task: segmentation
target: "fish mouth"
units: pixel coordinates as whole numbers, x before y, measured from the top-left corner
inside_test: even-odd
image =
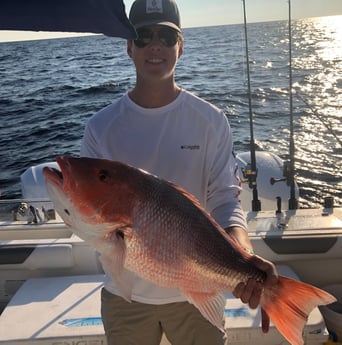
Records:
[[[60,189],[64,189],[65,185],[65,178],[68,174],[67,173],[69,165],[68,161],[70,157],[64,156],[57,156],[56,160],[59,166],[60,170],[50,167],[44,167],[43,172],[43,174],[46,180],[46,182],[60,188]]]

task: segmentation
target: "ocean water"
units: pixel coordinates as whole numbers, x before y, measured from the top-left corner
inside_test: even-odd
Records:
[[[124,40],[97,35],[93,36],[24,42],[0,43],[0,184],[1,198],[20,198],[20,174],[32,165],[53,160],[58,154],[78,154],[85,123],[88,117],[101,108],[119,97],[134,85],[136,71],[126,53],[126,44]],[[302,207],[315,207],[327,196],[333,196],[336,204],[342,204],[342,153],[341,149],[342,131],[342,16],[333,16],[292,21],[293,49],[293,107],[296,175],[300,190],[300,202]],[[178,84],[213,103],[224,110],[230,121],[233,130],[236,152],[248,151],[250,139],[245,47],[243,25],[221,26],[184,29],[185,50],[177,65],[176,76]],[[248,35],[252,104],[254,119],[254,133],[257,149],[271,151],[287,161],[289,155],[289,127],[290,121],[289,96],[288,23],[284,21],[248,24]]]

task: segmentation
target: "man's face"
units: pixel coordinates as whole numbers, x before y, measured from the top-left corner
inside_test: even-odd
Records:
[[[127,46],[128,55],[131,57],[135,64],[138,78],[148,79],[152,78],[156,80],[161,80],[165,78],[173,78],[174,71],[178,58],[182,55],[183,49],[183,41],[177,31],[165,26],[155,25],[141,28],[137,30],[138,34],[138,41],[128,41]]]

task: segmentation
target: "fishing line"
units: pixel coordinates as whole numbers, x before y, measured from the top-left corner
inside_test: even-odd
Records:
[[[240,32],[241,37],[240,38],[240,46],[241,56],[244,57],[245,57],[246,51],[245,38],[244,27],[243,27]],[[243,81],[242,82],[243,87],[248,87],[247,84],[247,78],[248,80],[247,73],[247,69],[245,64],[242,64]]]
[[[326,128],[331,135],[334,136],[334,137],[341,147],[342,147],[342,142],[341,140],[335,132],[330,122],[323,119],[322,115],[320,115],[316,109],[304,99],[299,95],[297,95],[300,100],[310,109],[312,113]]]

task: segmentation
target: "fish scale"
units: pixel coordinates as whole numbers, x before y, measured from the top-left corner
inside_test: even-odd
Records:
[[[157,189],[159,193],[154,192],[155,197],[149,197],[149,202],[138,202],[133,215],[133,226],[137,227],[136,233],[140,232],[139,236],[150,240],[145,244],[146,248],[135,248],[140,254],[139,258],[153,254],[154,260],[158,261],[158,267],[143,269],[141,260],[134,259],[127,263],[127,268],[136,271],[138,261],[140,272],[144,271],[145,277],[163,286],[173,285],[178,286],[182,283],[183,289],[196,291],[199,286],[206,292],[214,292],[220,284],[223,290],[232,289],[241,281],[245,282],[252,277],[262,280],[264,276],[248,264],[248,275],[240,274],[242,273],[231,268],[231,260],[227,260],[227,249],[223,244],[224,250],[213,251],[205,245],[209,242],[203,235],[209,226],[217,240],[217,247],[221,247],[225,237],[214,228],[213,222],[202,216],[202,211],[193,208],[193,203],[176,190],[168,188],[159,184]],[[162,237],[165,244],[161,243],[158,235],[162,228],[167,235]],[[186,229],[193,229],[196,231],[190,232]],[[190,213],[185,213],[187,209],[189,209]],[[207,260],[209,255],[212,260]],[[135,225],[135,218],[138,223]],[[146,234],[143,232],[145,228]]]

